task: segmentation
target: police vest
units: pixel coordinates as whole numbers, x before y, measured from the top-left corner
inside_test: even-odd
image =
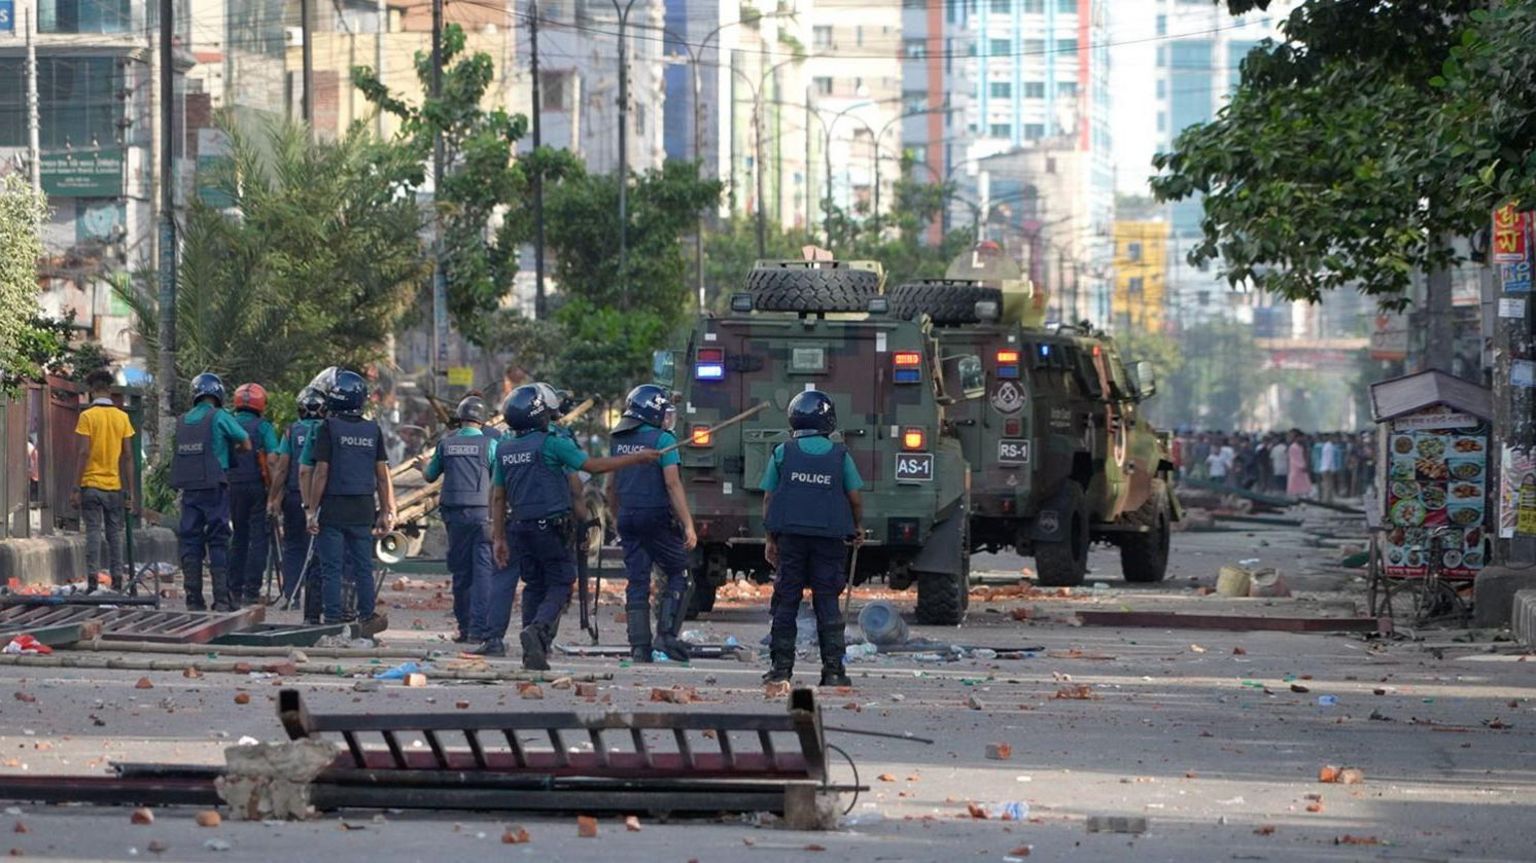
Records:
[[[492,482],[487,454],[494,444],[493,440],[483,435],[455,435],[444,438],[438,445],[438,455],[442,471],[440,505],[447,507],[488,507]]]
[[[325,495],[344,496],[373,495],[377,488],[376,473],[377,456],[382,433],[375,421],[362,419],[350,420],[330,418],[325,421],[324,433],[329,436],[330,456]]]
[[[569,512],[572,507],[570,488],[562,471],[546,464],[543,454],[544,443],[550,436],[548,432],[537,431],[515,437],[502,437],[497,446],[497,462],[502,474],[506,494],[509,520],[530,521],[552,518]]]
[[[227,473],[227,479],[231,484],[244,483],[260,483],[262,479],[258,454],[265,451],[264,437],[261,433],[263,420],[260,415],[246,411],[237,411],[234,416],[237,422],[246,432],[249,438],[250,448],[243,452],[232,452],[230,467]]]
[[[293,423],[287,431],[288,439],[288,462],[285,486],[288,491],[295,492],[300,491],[299,478],[300,462],[304,447],[313,433],[314,428],[318,423],[312,420],[300,420]]]
[[[765,523],[768,532],[837,538],[852,536],[855,531],[851,507],[844,489],[845,447],[835,442],[828,453],[821,455],[806,454],[796,439],[782,445],[783,458],[778,467],[778,485],[773,493]]]
[[[645,509],[666,508],[670,506],[663,470],[658,463],[647,463],[618,470],[615,477],[620,509]],[[618,456],[658,449],[658,441],[664,431],[651,425],[643,425],[634,429],[615,434],[611,443],[611,455]]]
[[[199,422],[190,422],[185,415],[179,420],[175,436],[175,449],[170,469],[169,483],[171,487],[182,491],[212,489],[220,486],[226,482],[225,472],[214,451],[213,431],[218,409],[210,408]]]

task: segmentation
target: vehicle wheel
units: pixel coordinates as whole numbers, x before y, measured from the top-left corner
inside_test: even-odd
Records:
[[[861,312],[867,309],[869,300],[879,295],[880,277],[874,271],[846,268],[787,268],[765,267],[749,271],[745,286],[753,297],[754,309],[761,311],[815,312]]]
[[[892,314],[903,319],[911,319],[922,313],[928,314],[935,324],[946,325],[980,323],[974,305],[980,301],[996,302],[1001,311],[1002,293],[998,288],[980,286],[973,283],[936,280],[902,284],[888,291]]]
[[[1153,583],[1162,581],[1166,574],[1170,551],[1171,521],[1165,481],[1153,480],[1150,498],[1136,511],[1125,514],[1122,519],[1126,524],[1151,528],[1149,533],[1127,534],[1120,541],[1122,572],[1126,581],[1136,583]]]
[[[920,624],[954,626],[960,625],[964,620],[969,604],[970,570],[970,554],[968,548],[968,524],[962,542],[961,572],[957,575],[930,573],[914,573],[917,584],[917,599],[915,611],[915,621]],[[963,514],[951,517],[967,517]]]
[[[1037,582],[1040,586],[1069,587],[1082,585],[1086,574],[1088,552],[1090,547],[1089,514],[1083,488],[1074,481],[1068,481],[1064,503],[1057,509],[1058,517],[1066,520],[1066,533],[1063,539],[1056,541],[1035,541],[1034,554],[1037,567]]]

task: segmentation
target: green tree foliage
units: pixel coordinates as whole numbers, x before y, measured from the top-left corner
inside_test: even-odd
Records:
[[[25,178],[16,172],[0,178],[0,368],[9,372],[24,371],[34,364],[25,358],[32,352],[23,345],[39,336],[35,321],[37,306],[37,262],[42,253],[40,228],[46,213],[45,201],[33,193]]]
[[[527,134],[526,117],[483,107],[495,78],[493,58],[485,52],[466,53],[466,34],[456,23],[444,29],[442,52],[444,65],[441,95],[413,105],[383,84],[373,69],[361,66],[353,68],[353,81],[371,104],[401,120],[397,142],[405,159],[418,166],[406,176],[406,187],[420,193],[427,182],[436,140],[440,138],[444,152],[444,179],[432,198],[442,224],[442,260],[447,286],[448,311],[455,328],[476,345],[489,348],[494,323],[518,269],[517,248],[530,237],[530,180],[536,170],[553,179],[576,164],[569,154],[550,151],[516,159],[516,144]],[[414,62],[423,93],[430,93],[432,62],[429,53],[417,52]]]
[[[1448,97],[1431,82],[1446,66],[1472,11],[1486,5],[1485,0],[1307,0],[1284,23],[1285,41],[1262,43],[1243,60],[1241,85],[1216,119],[1181,132],[1171,152],[1155,156],[1152,188],[1161,201],[1204,195],[1203,238],[1190,253],[1192,263],[1218,262],[1232,284],[1246,282],[1292,299],[1316,300],[1326,290],[1349,285],[1399,306],[1413,273],[1448,265],[1455,257],[1445,238],[1468,233],[1487,222],[1490,197],[1465,195],[1464,178],[1483,171],[1478,158],[1456,158],[1440,139]],[[1226,0],[1229,11],[1236,15],[1269,7],[1271,0]]]
[[[1536,73],[1536,59],[1531,46],[1536,43],[1536,4],[1528,0],[1508,0],[1469,12],[1469,21],[1437,74],[1429,79],[1430,85],[1442,91],[1447,104],[1435,128],[1448,158],[1467,167],[1457,174],[1458,191],[1467,197],[1469,206],[1489,209],[1510,200],[1536,203]]]
[[[573,166],[560,181],[546,190],[546,235],[555,259],[553,274],[561,294],[556,315],[565,339],[556,363],[562,384],[576,392],[611,395],[645,374],[654,351],[695,307],[687,275],[691,267],[679,238],[693,231],[699,213],[719,204],[721,183],[699,180],[692,164],[668,162],[661,168],[633,177],[628,194],[627,270],[621,270],[618,251],[617,176],[593,175]]]
[[[831,247],[838,258],[878,260],[884,265],[889,285],[924,278],[942,278],[951,261],[974,243],[974,234],[968,230],[951,230],[935,246],[925,242],[928,226],[941,219],[955,193],[953,184],[922,182],[913,178],[911,158],[903,158],[901,177],[892,184],[893,199],[887,213],[862,217],[834,207],[831,219]]]
[[[359,126],[335,142],[313,143],[304,128],[290,123],[273,124],[251,133],[224,119],[220,126],[230,138],[231,157],[201,182],[230,204],[226,210],[194,200],[186,217],[177,296],[177,369],[183,380],[203,371],[219,372],[229,382],[259,381],[276,395],[294,393],[322,367],[340,364],[358,366],[381,358],[388,337],[414,299],[425,276],[420,257],[420,210],[399,192],[402,173],[410,168],[391,147],[377,143]],[[116,287],[134,309],[138,329],[152,350],[158,349],[154,277]]]

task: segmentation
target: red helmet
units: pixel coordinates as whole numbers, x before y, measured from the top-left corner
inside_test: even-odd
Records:
[[[267,392],[260,384],[252,383],[245,383],[235,389],[232,406],[235,410],[246,409],[259,413],[263,413],[267,405]]]

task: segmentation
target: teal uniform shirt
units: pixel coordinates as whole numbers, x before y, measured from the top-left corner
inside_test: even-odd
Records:
[[[275,455],[286,455],[292,458],[301,460],[302,453],[292,453],[290,443],[292,436],[285,434],[280,439],[275,448],[270,451]],[[311,438],[314,432],[323,421],[317,418],[305,418],[297,420],[294,425],[305,425]]]
[[[214,406],[207,401],[194,406],[185,416],[185,421],[190,424],[200,423],[209,411],[216,411],[212,431],[212,444],[217,458],[222,468],[228,470],[230,462],[230,454],[235,444],[249,441],[250,437],[237,421],[232,414]]]
[[[779,444],[774,450],[772,458],[766,468],[760,485],[764,491],[770,493],[776,490],[779,480],[779,467],[784,457],[784,444]],[[824,455],[832,450],[833,442],[826,436],[817,435],[796,439],[800,447],[808,455]],[[845,453],[843,476],[843,486],[845,492],[857,491],[863,488],[864,484],[850,453]]]

